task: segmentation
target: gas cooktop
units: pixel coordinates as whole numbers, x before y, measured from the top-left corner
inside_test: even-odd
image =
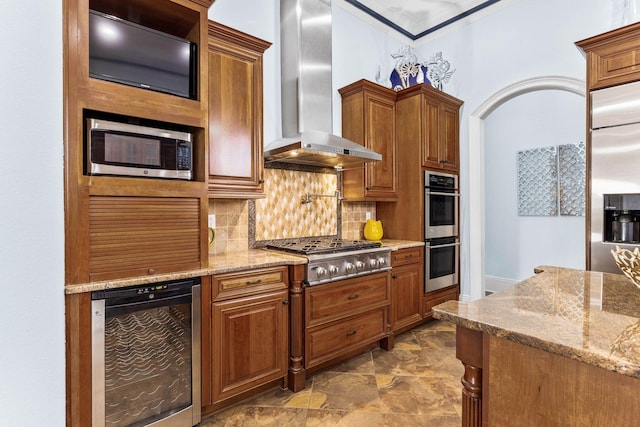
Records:
[[[382,246],[381,242],[377,242],[362,240],[354,240],[342,239],[334,237],[308,237],[286,240],[281,242],[267,245],[267,248],[279,250],[297,254],[307,255],[326,254],[377,248]]]

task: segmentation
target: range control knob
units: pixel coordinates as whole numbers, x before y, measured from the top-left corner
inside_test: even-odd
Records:
[[[349,262],[349,263],[346,264],[345,269],[347,273],[354,273],[356,269],[355,265],[354,264]]]
[[[331,265],[329,268],[329,274],[330,276],[334,276],[338,274],[339,270],[335,265]]]
[[[327,271],[325,268],[321,267],[317,267],[316,272],[316,273],[319,279],[320,278],[324,277],[327,275]]]
[[[370,268],[374,269],[377,268],[378,264],[377,260],[375,259],[371,259],[370,258],[369,263]]]
[[[357,270],[359,271],[363,270],[365,266],[364,262],[360,261],[357,261],[355,265]]]
[[[384,267],[386,265],[386,261],[385,258],[378,258],[377,263],[379,267]]]

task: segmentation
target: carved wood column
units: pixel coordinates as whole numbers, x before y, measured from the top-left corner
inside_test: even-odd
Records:
[[[290,335],[288,385],[289,389],[295,392],[302,390],[305,386],[306,375],[303,363],[304,351],[304,296],[303,281],[305,277],[305,265],[292,265],[289,269],[289,305],[290,309],[289,314]]]
[[[482,424],[482,398],[483,334],[480,332],[458,326],[456,337],[456,356],[462,363],[465,369],[464,375],[461,380],[463,386],[462,391],[462,427],[480,427]]]

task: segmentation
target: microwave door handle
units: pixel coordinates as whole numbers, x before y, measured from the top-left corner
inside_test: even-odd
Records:
[[[432,248],[443,248],[455,246],[459,246],[461,244],[458,242],[454,243],[440,245],[436,245],[434,246],[427,244],[426,247],[431,249]]]
[[[436,192],[432,192],[428,191],[424,193],[427,195],[431,195],[446,196],[451,196],[458,197],[461,195],[458,193],[452,193]]]

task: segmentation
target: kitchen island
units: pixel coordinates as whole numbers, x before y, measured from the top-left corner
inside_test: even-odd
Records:
[[[464,364],[463,389],[463,426],[488,426],[581,426],[585,425],[628,426],[636,425],[640,419],[640,407],[637,402],[640,391],[640,290],[624,275],[543,266],[536,269],[536,275],[508,289],[473,302],[449,301],[434,308],[434,317],[457,324],[456,356]]]

